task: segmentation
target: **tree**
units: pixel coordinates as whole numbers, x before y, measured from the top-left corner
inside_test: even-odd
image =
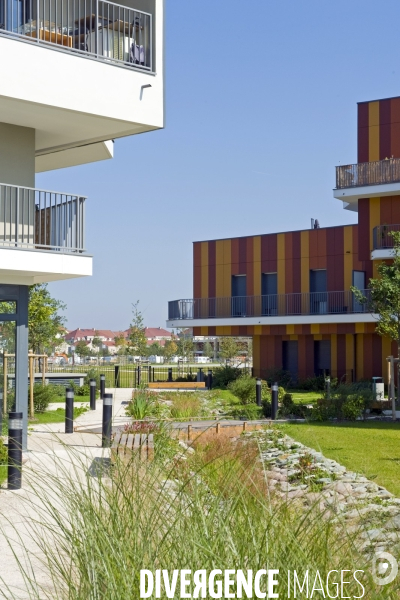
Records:
[[[185,329],[181,329],[180,332],[179,339],[177,343],[177,351],[178,355],[184,359],[189,360],[193,356],[194,346],[193,337],[190,330]]]
[[[127,353],[128,341],[125,337],[121,335],[122,336],[116,336],[114,339],[115,343],[118,348],[117,354],[120,355],[126,355]]]
[[[96,348],[97,348],[98,353],[102,347],[102,341],[97,330],[94,332],[94,336],[92,342],[92,346]]]
[[[151,355],[159,356],[163,356],[164,354],[164,348],[160,346],[161,345],[157,342],[153,342],[149,347],[148,345],[147,352],[148,356],[153,356]]]
[[[145,335],[145,330],[143,318],[142,314],[138,307],[139,303],[139,299],[134,303],[132,303],[132,311],[133,315],[132,322],[130,326],[129,337],[129,353],[134,355],[141,356],[145,356],[147,351],[147,341]]]
[[[178,351],[178,346],[173,338],[172,340],[168,340],[165,342],[164,351],[164,357],[167,363],[168,362],[172,359],[172,357],[176,355]]]
[[[76,354],[81,358],[87,357],[90,356],[91,352],[89,347],[87,344],[84,340],[81,340],[76,344],[75,349],[75,354]]]
[[[230,337],[223,337],[219,343],[219,347],[220,351],[219,353],[221,358],[225,360],[231,360],[237,356],[239,350],[239,346],[236,338]]]
[[[400,356],[400,232],[389,232],[393,239],[393,258],[390,263],[384,262],[378,264],[377,269],[379,278],[374,279],[370,279],[368,286],[369,292],[366,297],[358,288],[352,287],[351,289],[359,303],[365,305],[371,313],[378,315],[376,330],[379,335],[389,338],[397,343],[398,351],[398,356]]]
[[[46,352],[50,352],[59,342],[59,336],[66,318],[58,313],[60,311],[65,310],[66,306],[63,302],[52,298],[46,284],[36,284],[30,287],[29,292],[28,325],[29,327],[29,347],[34,353],[39,354]]]
[[[211,359],[214,357],[214,350],[212,344],[207,340],[203,345],[203,356],[207,357]]]

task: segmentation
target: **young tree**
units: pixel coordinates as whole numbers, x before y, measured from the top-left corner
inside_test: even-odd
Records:
[[[182,329],[180,331],[179,339],[177,343],[178,349],[178,355],[184,359],[189,361],[193,354],[194,350],[194,346],[193,337],[191,331],[192,330]]]
[[[203,356],[207,357],[211,359],[214,357],[214,350],[212,344],[207,340],[203,345]]]
[[[76,344],[75,349],[75,354],[77,354],[80,358],[84,358],[90,356],[91,352],[90,349],[87,344],[84,340],[81,340]]]
[[[176,355],[178,351],[178,346],[174,339],[170,339],[172,340],[168,340],[165,342],[164,351],[164,357],[166,362],[169,362],[172,358],[172,357]]]
[[[161,345],[157,342],[153,342],[149,347],[148,345],[147,352],[148,356],[153,356],[151,355],[159,356],[163,356],[164,354],[164,348],[160,346]]]
[[[101,350],[102,346],[102,341],[97,330],[94,332],[94,336],[92,342],[92,346],[96,348],[97,348],[98,353]]]
[[[238,355],[239,350],[239,346],[236,338],[230,337],[224,337],[219,341],[220,357],[224,360],[230,360],[234,358]]]
[[[29,347],[35,353],[39,354],[51,351],[59,342],[58,337],[66,318],[59,314],[59,311],[65,310],[66,305],[62,302],[51,297],[46,284],[35,284],[29,288],[29,310],[28,315],[29,337]]]
[[[377,269],[379,277],[375,279],[370,279],[368,287],[369,291],[368,295],[364,296],[363,292],[353,286],[351,289],[354,294],[357,301],[366,306],[371,313],[379,315],[376,327],[377,333],[384,337],[388,337],[397,343],[398,351],[398,356],[400,356],[400,232],[391,232],[393,240],[393,259],[389,262],[383,262],[377,265]]]
[[[139,309],[139,299],[134,303],[132,303],[132,311],[133,315],[132,322],[130,326],[129,339],[129,353],[133,355],[141,356],[145,356],[147,352],[147,341],[145,335],[145,330],[143,318],[141,311]]]
[[[118,349],[117,352],[118,355],[126,355],[127,353],[128,342],[126,338],[123,336],[116,336],[114,339],[116,345]]]

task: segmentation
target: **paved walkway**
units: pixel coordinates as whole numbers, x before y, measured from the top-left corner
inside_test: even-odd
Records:
[[[77,418],[74,424],[77,429],[86,429],[90,432],[78,431],[68,435],[64,433],[64,423],[57,423],[29,426],[28,452],[24,453],[23,478],[23,488],[17,491],[7,491],[5,483],[0,490],[0,546],[1,566],[0,575],[3,579],[0,589],[4,597],[13,597],[6,590],[8,585],[17,600],[24,600],[29,597],[23,577],[17,563],[16,556],[24,560],[24,554],[21,547],[26,549],[38,583],[51,589],[47,576],[42,567],[43,554],[36,544],[37,535],[31,522],[40,515],[41,506],[38,494],[33,492],[33,488],[38,486],[38,481],[42,484],[47,478],[51,487],[51,476],[65,477],[68,472],[79,479],[79,472],[85,469],[94,474],[96,461],[109,457],[109,450],[101,449],[101,436],[91,430],[101,427],[102,413],[102,401],[98,400],[95,411],[89,411]],[[114,409],[113,420],[114,426],[122,425],[128,420],[124,415],[124,405],[131,397],[132,389],[106,390],[114,394]]]

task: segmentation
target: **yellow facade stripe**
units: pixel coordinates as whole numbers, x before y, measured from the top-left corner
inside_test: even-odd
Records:
[[[309,293],[309,231],[301,231],[301,293]]]
[[[254,295],[257,296],[261,295],[261,236],[255,236],[253,239],[253,256],[254,268],[253,277]]]
[[[201,242],[201,266],[208,266],[208,242]]]
[[[318,341],[323,339],[323,338],[322,334],[315,334],[314,337],[314,341]]]
[[[254,335],[257,336],[262,334],[262,325],[258,325],[254,326]]]
[[[369,162],[376,161],[380,160],[379,151],[380,140],[379,137],[379,102],[370,102],[369,105]]]
[[[372,277],[374,278],[378,278],[378,268],[379,264],[383,261],[373,261],[373,272]]]
[[[220,265],[224,264],[224,242],[223,240],[219,240],[217,241],[216,242],[216,265]]]
[[[354,369],[354,338],[353,334],[346,334],[346,371],[350,371]]]
[[[208,298],[208,265],[202,265],[201,270],[201,298]]]
[[[277,237],[277,288],[278,294],[285,294],[285,234],[278,234]]]
[[[353,262],[353,227],[349,226],[344,227],[344,289],[349,291],[352,284]]]
[[[382,337],[382,369],[383,379],[386,384],[387,382],[387,378],[388,370],[386,358],[391,355],[391,341],[390,339],[386,337]]]
[[[219,298],[224,296],[224,265],[222,264],[217,264],[216,267],[216,297]]]
[[[380,225],[380,197],[376,198],[369,198],[370,216],[369,228],[370,230],[370,248],[372,251],[373,245],[373,231],[374,227]]]
[[[293,325],[286,325],[286,333],[287,335],[291,335],[294,334],[294,330],[295,326]]]
[[[363,347],[364,341],[364,336],[361,334],[357,334],[356,339],[356,374],[357,380],[364,379],[364,359],[363,355],[364,345]]]
[[[300,336],[297,335],[291,335],[289,336],[291,341],[298,341],[298,337]]]
[[[364,333],[365,331],[365,324],[363,323],[356,323],[355,326],[355,332],[358,334]]]
[[[337,377],[337,336],[336,334],[332,334],[331,339],[331,367],[332,377]]]
[[[320,325],[318,324],[311,324],[310,329],[311,334],[319,334],[320,332]]]

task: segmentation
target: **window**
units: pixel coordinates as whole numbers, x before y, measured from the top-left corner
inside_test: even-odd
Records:
[[[232,316],[246,316],[246,287],[247,289],[246,275],[233,275],[232,278],[232,301]]]
[[[298,341],[284,341],[282,344],[282,361],[283,369],[291,374],[293,381],[297,380],[298,376]]]
[[[365,271],[359,271],[353,270],[352,277],[352,285],[360,290],[364,290],[366,288],[365,277]],[[358,302],[355,296],[353,294],[353,312],[365,312],[366,306]]]
[[[277,273],[262,273],[262,280],[261,284],[262,294],[262,315],[277,315]]]
[[[323,375],[329,375],[331,366],[331,344],[330,340],[320,340],[318,341],[314,341],[314,370],[316,376]]]
[[[327,274],[326,270],[310,270],[310,314],[327,314]]]

